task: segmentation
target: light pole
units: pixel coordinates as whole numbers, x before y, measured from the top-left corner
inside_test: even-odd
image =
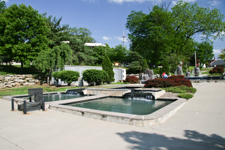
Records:
[[[195,68],[196,66],[196,50],[195,52]]]

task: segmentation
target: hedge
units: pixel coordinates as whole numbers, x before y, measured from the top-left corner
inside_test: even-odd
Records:
[[[56,76],[57,77],[62,80],[67,82],[67,83],[69,87],[71,83],[75,81],[78,81],[78,77],[80,77],[79,72],[75,71],[67,70],[62,71],[58,72],[58,75],[57,73],[55,74]]]
[[[99,84],[107,82],[109,81],[109,77],[106,71],[102,70],[92,69],[87,69],[89,70],[85,70],[83,73],[83,80],[88,82],[89,85],[101,85]]]
[[[128,78],[127,76],[125,80],[122,81],[124,82],[128,82],[132,84],[137,83],[139,83],[139,78],[138,78],[134,76],[128,76]]]
[[[183,75],[179,75],[175,76],[176,75],[172,76],[167,79],[160,79],[148,80],[146,81],[144,86],[145,88],[158,87],[166,87],[179,86],[184,85],[190,87],[192,87],[192,84],[190,80],[186,79],[185,79]]]

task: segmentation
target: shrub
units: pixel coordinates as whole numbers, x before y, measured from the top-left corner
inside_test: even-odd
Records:
[[[68,84],[69,87],[70,85],[73,81],[77,81],[79,76],[80,76],[79,73],[80,72],[68,70],[63,70],[65,71],[61,71],[57,74],[56,75],[58,78],[62,80],[67,82]]]
[[[102,69],[105,70],[109,77],[107,81],[107,83],[113,82],[114,80],[114,76],[113,67],[111,62],[108,56],[107,57],[106,53],[102,63]]]
[[[210,74],[219,73],[223,73],[224,72],[224,68],[222,67],[214,67],[213,69],[209,71]]]
[[[192,87],[192,84],[190,80],[186,79],[185,80],[183,75],[179,75],[177,76],[171,76],[171,78],[165,79],[159,79],[149,80],[145,82],[145,86],[143,86],[147,88],[156,87],[164,87],[179,86],[184,85],[190,87]]]
[[[185,85],[189,87],[192,87],[192,84],[190,80],[184,78],[186,77],[183,75],[174,75],[167,78],[170,79],[174,81],[175,82],[174,86],[178,86]]]
[[[128,76],[130,77],[126,77],[126,79],[122,82],[128,82],[132,84],[137,83],[139,83],[139,78],[138,78],[134,76]]]
[[[170,79],[175,80],[178,79],[185,79],[185,76],[183,75],[173,75],[167,78]]]
[[[179,86],[173,87],[164,88],[164,90],[166,90],[166,92],[181,93],[195,93],[197,91],[196,88],[190,87],[183,85]]]
[[[84,81],[87,81],[89,85],[100,85],[102,83],[107,82],[109,81],[109,77],[106,71],[102,70],[92,69],[87,69],[89,70],[85,70],[83,73],[83,77]]]
[[[178,97],[185,98],[185,99],[189,99],[193,97],[193,94],[186,93],[182,93],[178,95]]]
[[[174,86],[175,82],[173,80],[167,79],[155,79],[153,80],[148,80],[146,81],[144,86],[145,88],[160,87],[169,87]]]

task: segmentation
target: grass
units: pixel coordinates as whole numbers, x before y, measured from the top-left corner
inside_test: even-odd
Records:
[[[13,95],[17,95],[28,94],[28,89],[31,88],[43,88],[43,92],[51,92],[62,91],[66,91],[66,89],[70,89],[79,88],[81,87],[74,87],[70,86],[62,87],[50,86],[46,84],[42,85],[41,87],[41,85],[37,85],[26,87],[12,88],[8,89],[10,88],[4,89],[0,89],[0,98],[4,97],[2,96]]]
[[[0,75],[5,75],[9,74],[11,75],[20,74],[21,66],[19,65],[10,65],[12,66],[8,65],[0,65]],[[39,74],[42,73],[38,71],[32,66],[28,65],[24,65],[23,72],[23,74]]]
[[[179,93],[181,93],[177,96],[183,98],[188,99],[192,98],[194,93],[198,90],[195,89],[197,88],[189,87],[182,85],[183,86],[179,86],[164,88],[162,89],[167,91],[166,92]]]

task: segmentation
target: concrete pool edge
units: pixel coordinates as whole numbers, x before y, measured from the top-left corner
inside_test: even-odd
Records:
[[[162,124],[163,123],[170,117],[180,108],[186,103],[186,99],[178,98],[175,99],[177,100],[168,105],[148,115],[137,115],[121,113],[104,111],[97,110],[77,107],[67,106],[64,104],[68,104],[72,103],[77,102],[87,101],[99,98],[108,97],[108,95],[99,95],[97,96],[92,96],[80,98],[72,99],[64,101],[51,102],[49,105],[49,109],[67,113],[69,113],[73,114],[90,118],[99,119],[99,120],[115,122],[129,125],[142,127],[146,127],[158,124]],[[171,100],[176,100],[172,98]]]

